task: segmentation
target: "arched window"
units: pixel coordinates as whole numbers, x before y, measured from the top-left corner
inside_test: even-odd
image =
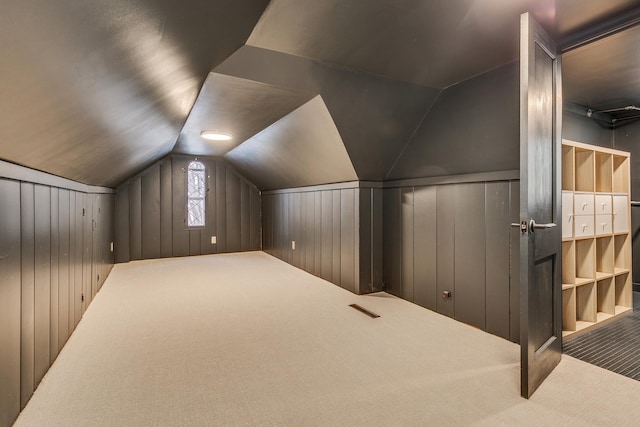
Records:
[[[187,175],[187,227],[205,227],[206,209],[205,199],[206,195],[206,173],[204,164],[198,161],[192,161],[188,164]]]

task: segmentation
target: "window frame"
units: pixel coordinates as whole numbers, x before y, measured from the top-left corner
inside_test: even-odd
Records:
[[[207,178],[207,168],[204,163],[196,158],[192,160],[188,161],[185,169],[186,173],[185,186],[185,224],[187,230],[198,229],[203,229],[207,227],[207,197],[208,189],[206,180]],[[190,178],[192,171],[202,171],[203,179],[203,190],[204,194],[203,197],[190,197],[190,193],[189,189],[190,185]],[[203,218],[202,225],[190,225],[190,202],[193,200],[202,200],[202,206]],[[192,167],[195,164],[202,166],[197,168]]]

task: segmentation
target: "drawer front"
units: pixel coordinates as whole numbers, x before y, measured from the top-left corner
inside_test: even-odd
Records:
[[[624,195],[613,195],[613,223],[614,233],[629,232],[628,204],[628,197]]]
[[[562,192],[562,238],[569,238],[573,237],[573,226],[574,222],[573,203],[573,192]]]
[[[573,218],[575,218],[574,230],[576,238],[583,237],[594,236],[594,215],[577,215]]]
[[[608,214],[604,214],[602,215],[596,215],[595,220],[595,235],[607,235],[612,233],[612,215]]]
[[[594,203],[594,194],[575,194],[574,199],[574,213],[577,215],[591,215],[595,214]]]
[[[612,195],[595,195],[595,211],[596,215],[607,214],[612,214]]]

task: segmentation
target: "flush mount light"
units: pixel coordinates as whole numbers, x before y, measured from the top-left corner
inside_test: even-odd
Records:
[[[201,133],[201,137],[208,140],[217,141],[224,141],[229,140],[233,137],[231,135],[223,133],[212,131],[202,131]]]

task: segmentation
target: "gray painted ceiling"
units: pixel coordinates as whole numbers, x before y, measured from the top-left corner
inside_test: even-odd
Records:
[[[89,184],[115,186],[172,150],[197,155],[221,153],[289,114],[314,95],[321,95],[359,180],[383,180],[443,88],[513,61],[517,56],[519,13],[529,10],[557,39],[566,40],[576,34],[587,34],[597,24],[638,8],[640,0],[321,0],[271,0],[224,0],[112,0],[92,1],[68,0],[5,0],[0,18],[0,158]],[[566,77],[565,90],[569,101],[603,105],[638,79],[637,36],[611,38],[607,47],[588,46],[569,53],[565,62]],[[227,147],[217,150],[199,141],[196,134],[210,126],[232,129],[237,138]],[[263,133],[261,143],[276,150],[280,141],[264,139],[281,133]],[[608,65],[617,64],[618,69],[605,69],[604,59]],[[213,70],[212,81],[202,85]],[[616,75],[608,81],[603,75]]]
[[[321,97],[316,97],[244,143],[227,153],[224,157],[249,180],[264,190],[306,186],[323,183],[354,181],[357,177],[339,134],[328,110]]]

